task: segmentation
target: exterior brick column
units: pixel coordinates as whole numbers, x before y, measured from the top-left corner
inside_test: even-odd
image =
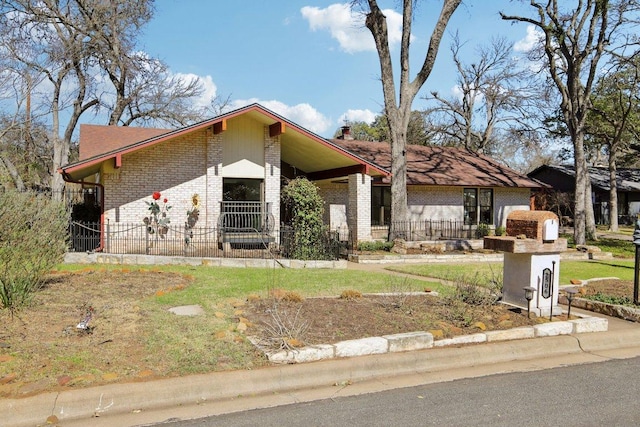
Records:
[[[371,176],[364,174],[354,174],[348,176],[348,186],[349,200],[347,208],[347,219],[349,228],[353,238],[357,241],[368,241],[372,240],[371,229]]]
[[[265,202],[269,203],[271,208],[271,213],[274,219],[274,226],[279,228],[280,224],[280,184],[281,170],[280,166],[281,162],[281,144],[279,136],[273,137],[269,137],[269,126],[264,126],[264,162],[265,167],[264,186],[264,193]]]
[[[222,165],[222,134],[214,135],[211,130],[207,130],[207,147],[206,151],[207,155],[206,166],[206,193],[201,195],[201,203],[205,205],[203,210],[207,213],[206,226],[211,227],[217,227],[217,222],[220,215],[220,201],[222,200],[223,188]]]

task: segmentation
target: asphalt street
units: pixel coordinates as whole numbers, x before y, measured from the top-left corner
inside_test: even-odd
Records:
[[[240,412],[187,421],[172,421],[152,425],[166,427],[239,427],[246,426],[277,427],[284,426],[467,426],[603,426],[640,426],[640,406],[637,399],[640,388],[640,356],[635,358],[564,367],[540,371],[502,374],[392,390],[388,391]]]

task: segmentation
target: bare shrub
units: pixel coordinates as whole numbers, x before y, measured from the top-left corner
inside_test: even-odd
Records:
[[[272,349],[279,350],[292,350],[304,346],[306,335],[311,325],[310,322],[304,319],[303,314],[302,305],[297,306],[294,310],[290,310],[283,306],[278,301],[274,301],[272,307],[267,310],[271,317],[270,320],[264,322],[266,335],[265,341],[267,346]]]
[[[387,287],[386,292],[382,294],[381,300],[381,305],[387,309],[399,309],[404,307],[407,300],[413,291],[407,278],[398,279],[390,277]]]
[[[459,301],[474,306],[489,306],[494,304],[500,299],[500,295],[495,293],[493,287],[488,287],[482,283],[486,283],[486,279],[483,278],[477,274],[473,277],[465,276],[459,276],[454,282],[454,292],[446,297],[445,300],[449,305]]]

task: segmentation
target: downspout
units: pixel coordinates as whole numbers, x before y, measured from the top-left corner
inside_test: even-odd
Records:
[[[95,249],[96,252],[102,252],[104,248],[104,187],[102,184],[98,183],[80,181],[76,181],[71,178],[68,174],[61,169],[59,169],[59,173],[61,173],[64,181],[70,183],[79,184],[83,186],[95,186],[100,188],[100,242],[98,248]]]

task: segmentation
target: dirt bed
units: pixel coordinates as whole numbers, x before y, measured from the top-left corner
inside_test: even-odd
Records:
[[[56,389],[92,386],[106,383],[145,380],[158,377],[160,371],[166,376],[178,375],[163,365],[162,355],[150,355],[147,349],[148,330],[163,325],[150,325],[144,302],[156,294],[189,286],[190,279],[180,275],[156,271],[88,271],[52,275],[44,288],[35,294],[34,302],[12,318],[6,310],[0,310],[0,397],[25,396]],[[295,321],[292,326],[305,326],[300,344],[334,343],[345,340],[423,330],[433,332],[437,339],[487,330],[505,329],[536,323],[545,319],[527,319],[526,313],[499,304],[489,307],[447,304],[440,298],[425,293],[405,298],[396,297],[368,296],[353,299],[329,298],[308,298],[299,303],[268,298],[247,300],[236,318],[228,318],[230,329],[246,319],[249,326],[245,334],[273,338],[267,326],[274,327],[274,313],[279,314],[281,322]],[[600,292],[616,295],[632,295],[632,282],[602,281],[583,286],[584,292]],[[88,323],[90,329],[84,333],[76,327],[92,308],[96,317]],[[247,355],[247,360],[259,365],[257,358],[262,357],[256,354]]]
[[[527,318],[526,312],[500,304],[489,306],[475,306],[447,303],[441,298],[426,293],[421,295],[401,296],[375,296],[367,295],[357,298],[307,298],[300,302],[294,302],[276,298],[254,299],[244,309],[244,315],[255,327],[249,330],[265,342],[274,342],[277,348],[281,343],[285,348],[288,344],[277,338],[283,337],[286,341],[288,331],[304,331],[296,337],[299,345],[330,344],[346,340],[416,331],[431,331],[436,338],[445,338],[488,330],[500,330],[540,323],[544,319]]]

